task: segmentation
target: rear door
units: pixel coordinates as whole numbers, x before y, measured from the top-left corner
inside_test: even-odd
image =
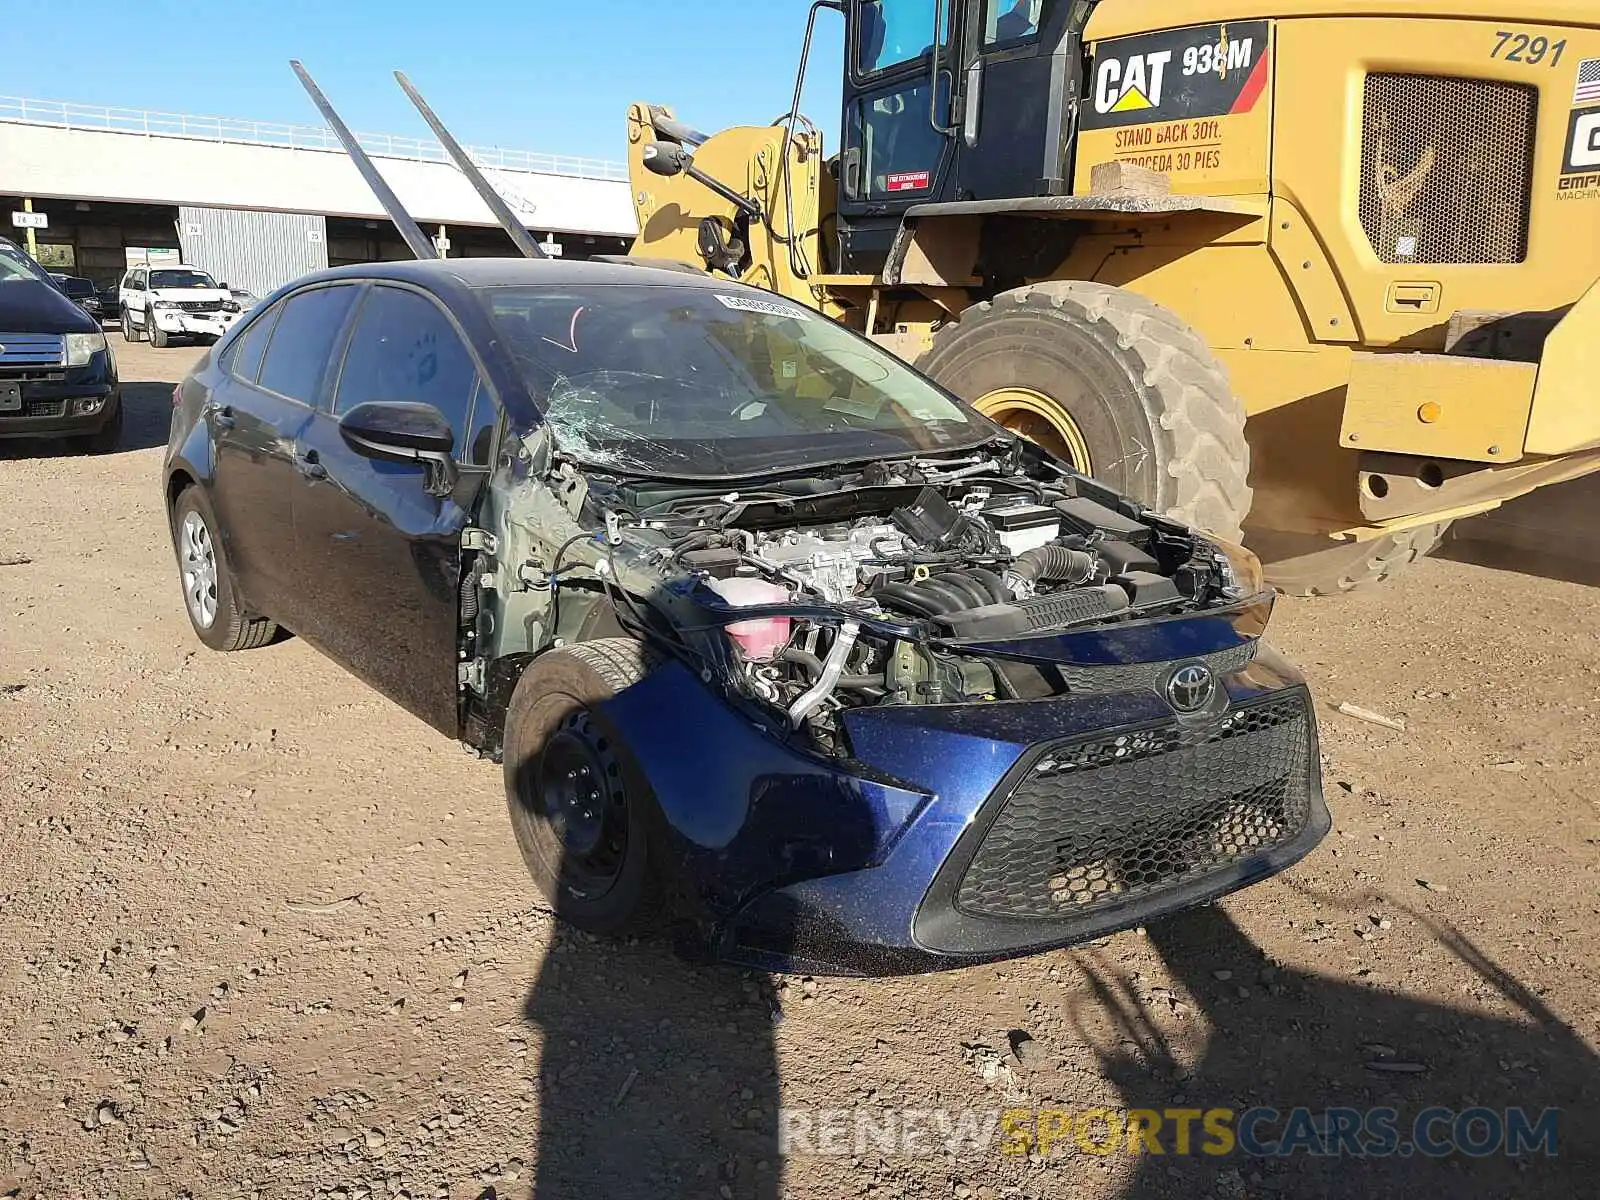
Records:
[[[318,603],[303,633],[320,649],[423,720],[453,737],[459,734],[457,714],[461,538],[492,460],[498,411],[466,338],[443,305],[421,289],[385,283],[373,286],[359,305],[330,397],[300,434],[300,455],[320,476],[295,494],[296,557],[317,577]],[[461,478],[451,496],[430,496],[420,464],[376,461],[357,454],[344,441],[337,422],[350,408],[369,401],[429,403],[440,410],[452,426]]]
[[[308,287],[285,297],[252,323],[225,355],[225,378],[204,413],[214,442],[213,500],[233,573],[250,608],[298,633],[311,609],[307,588],[314,582],[296,556],[293,516],[295,493],[306,485],[307,464],[297,456],[298,441],[323,394],[332,352],[360,289],[358,284]]]

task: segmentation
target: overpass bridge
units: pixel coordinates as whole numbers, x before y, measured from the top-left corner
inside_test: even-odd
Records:
[[[273,286],[311,267],[366,259],[408,256],[378,203],[330,131],[321,126],[282,124],[0,96],[0,225],[10,225],[5,214],[27,199],[51,221],[39,238],[47,246],[70,247],[73,270],[99,278],[119,273],[129,248],[179,248],[191,258],[189,239],[227,237],[245,261],[282,251],[281,279],[264,262],[233,270],[233,280],[253,289]],[[472,155],[526,226],[574,255],[624,250],[636,232],[624,163],[474,146]],[[436,141],[363,133],[358,136],[412,216],[451,243],[450,254],[513,253],[488,210]]]

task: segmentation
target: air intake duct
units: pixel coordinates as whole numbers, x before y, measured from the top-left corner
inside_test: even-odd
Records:
[[[1097,567],[1097,558],[1089,552],[1052,544],[1026,552],[1017,558],[1008,572],[1007,582],[1012,584],[1013,590],[1018,590],[1013,580],[1018,581],[1029,591],[1041,583],[1058,583],[1074,586],[1086,583],[1094,578]]]

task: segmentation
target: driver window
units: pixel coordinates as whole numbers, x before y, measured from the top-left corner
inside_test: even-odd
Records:
[[[858,34],[857,74],[869,75],[928,54],[932,48],[936,6],[942,0],[864,0],[859,9],[860,19]]]
[[[1018,41],[1035,36],[1039,31],[1044,0],[986,0],[987,15],[984,42],[985,47],[997,44]]]
[[[444,313],[424,296],[399,288],[376,286],[371,290],[358,315],[340,376],[333,410],[337,416],[366,401],[430,403],[441,412],[453,430],[457,459],[470,463],[475,447],[467,443],[468,416],[477,390],[477,370],[468,350]]]

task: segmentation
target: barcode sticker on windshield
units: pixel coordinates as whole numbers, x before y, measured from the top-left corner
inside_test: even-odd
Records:
[[[749,297],[717,293],[714,298],[727,308],[731,309],[799,320],[809,320],[812,315],[808,310],[791,305],[771,302]]]

